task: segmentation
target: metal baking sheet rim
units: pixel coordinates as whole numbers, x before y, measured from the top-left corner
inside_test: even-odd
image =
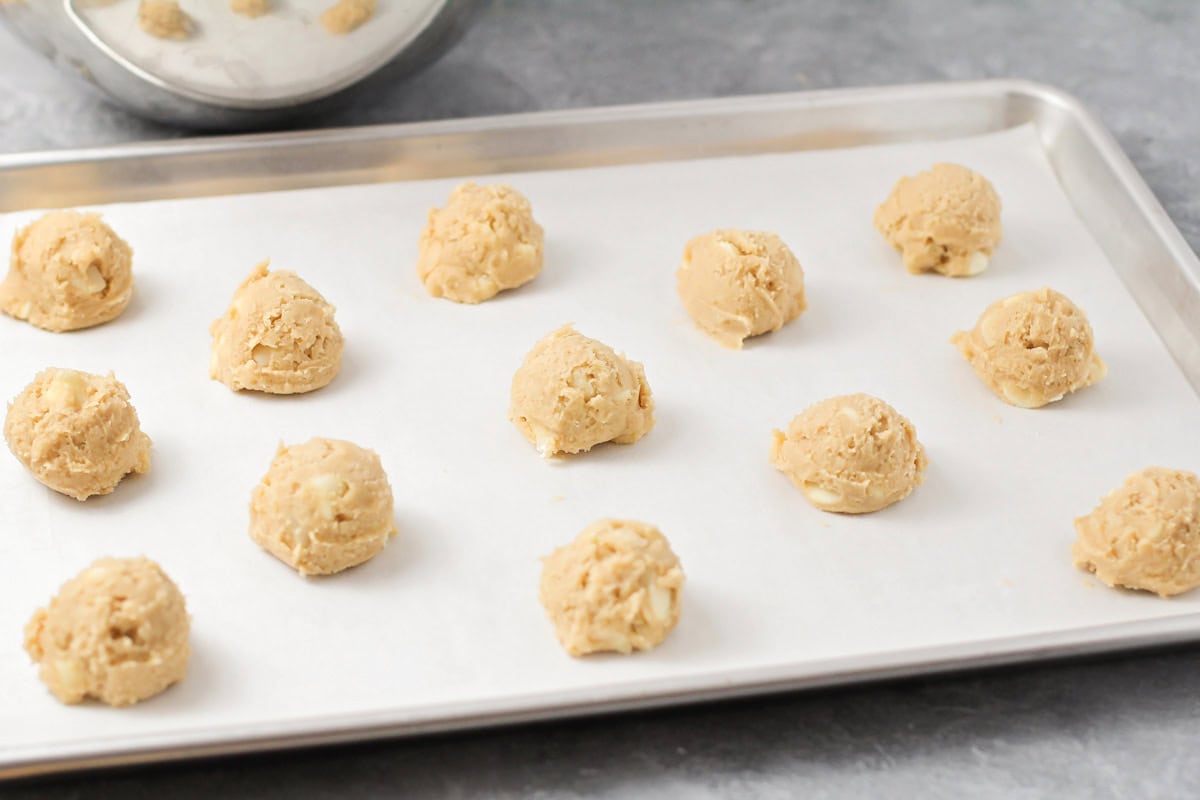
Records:
[[[283,732],[277,725],[241,726],[201,735],[189,735],[166,747],[148,739],[129,739],[126,751],[113,752],[89,742],[81,743],[69,756],[45,757],[35,751],[20,754],[0,771],[0,778],[21,778],[63,772],[325,745],[347,744],[377,739],[479,729],[589,715],[644,710],[709,701],[736,699],[799,690],[823,688],[1016,664],[1052,658],[1063,659],[1195,641],[1200,614],[1092,628],[1073,633],[1014,637],[911,650],[882,664],[877,656],[830,660],[798,676],[789,665],[693,677],[682,681],[655,681],[641,685],[635,697],[606,698],[607,685],[539,698],[430,707],[414,713],[393,711],[316,718],[301,721],[311,732]]]
[[[685,680],[647,682],[637,685],[600,685],[552,696],[453,705],[306,719],[286,725],[242,726],[179,736],[166,746],[153,739],[127,738],[117,750],[108,742],[85,741],[51,753],[34,748],[0,755],[0,780],[70,771],[471,729],[592,714],[619,712],[1037,661],[1077,657],[1200,640],[1200,613],[1148,622],[1126,623],[1065,632],[958,643],[885,655],[868,655],[817,663],[797,672],[795,664],[694,676]],[[1174,286],[1146,286],[1144,281],[1128,286],[1194,386],[1200,392],[1200,331],[1193,331],[1186,320],[1200,318],[1184,311],[1200,308],[1200,262],[1148,187],[1110,135],[1076,99],[1052,87],[1024,81],[1000,80],[770,95],[551,112],[313,132],[256,135],[117,146],[109,148],[0,156],[0,195],[5,173],[47,166],[215,153],[223,150],[310,144],[349,144],[366,139],[386,140],[543,127],[683,119],[705,114],[744,115],[766,110],[817,110],[836,106],[865,108],[907,97],[929,101],[1018,97],[1037,105],[1055,108],[1109,170],[1123,194],[1115,198],[1130,201],[1173,271]],[[1121,264],[1101,236],[1101,245],[1128,284],[1144,264]],[[1067,128],[1054,131],[1038,128],[1049,153]],[[1069,186],[1063,184],[1088,228],[1097,233]]]

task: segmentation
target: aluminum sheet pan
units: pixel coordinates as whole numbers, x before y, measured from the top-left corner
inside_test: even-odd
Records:
[[[136,248],[140,297],[122,319],[93,331],[56,337],[1,318],[7,397],[47,363],[118,372],[156,443],[154,472],[83,506],[40,489],[10,458],[1,470],[0,629],[14,631],[67,578],[97,555],[146,553],[160,560],[186,592],[195,621],[193,671],[185,683],[134,709],[62,708],[37,682],[14,632],[0,650],[0,776],[474,727],[1200,640],[1199,598],[1161,599],[1106,590],[1069,566],[1070,521],[1133,469],[1157,461],[1195,470],[1199,424],[1198,262],[1111,138],[1071,98],[1030,83],[992,82],[784,95],[299,134],[231,138],[0,158],[0,236],[47,206],[99,207]],[[561,654],[536,602],[537,557],[605,514],[646,518],[664,527],[689,571],[683,622],[663,647],[638,657],[573,660]],[[327,581],[300,581],[245,537],[245,502],[276,444],[320,434],[347,437],[379,450],[395,486],[401,537],[371,564]],[[642,442],[547,466],[504,420],[509,377],[534,339],[567,319],[643,362],[659,403],[659,426]],[[879,515],[854,519],[816,513],[765,461],[770,431],[812,400],[854,389],[880,393],[913,419],[932,459],[927,483],[909,500]],[[348,341],[345,372],[329,389],[301,399],[236,396],[206,379],[207,328],[249,266],[265,255],[307,277],[335,303]],[[1087,308],[1112,371],[1107,381],[1043,412],[1007,408],[982,388],[945,339],[998,296],[1049,282]],[[412,271],[422,217],[458,180],[500,174],[528,194],[548,232],[547,271],[526,288],[472,309],[426,298]],[[675,300],[672,271],[686,237],[719,224],[779,229],[806,267],[811,309],[795,325],[732,354],[694,331]],[[1006,239],[990,272],[969,282],[907,276],[868,220],[895,177],[939,159],[964,161],[992,177],[1005,202]]]

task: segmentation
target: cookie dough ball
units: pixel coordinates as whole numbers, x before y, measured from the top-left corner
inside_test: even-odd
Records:
[[[37,610],[25,629],[25,650],[38,665],[40,678],[63,703],[76,704],[90,697],[113,706],[125,706],[152,697],[185,677],[189,656],[189,618],[181,591],[154,561],[143,558],[101,558],[64,585],[46,608]]]
[[[431,210],[420,238],[417,272],[430,295],[470,304],[482,302],[505,290],[518,287],[532,280],[542,270],[544,232],[533,218],[529,201],[517,191],[505,185],[481,186],[468,182],[454,189],[445,208]]]
[[[230,0],[230,7],[233,12],[240,15],[251,18],[256,18],[265,15],[271,11],[271,4],[270,0]]]
[[[343,336],[334,318],[335,309],[311,286],[293,272],[268,270],[269,261],[256,267],[236,291],[227,312],[210,326],[213,339],[210,360],[210,376],[235,390],[252,390],[275,394],[292,394],[313,391],[330,383],[339,372],[344,344]]]
[[[991,304],[983,313],[971,331],[959,331],[950,339],[984,383],[1009,404],[1023,408],[1037,408],[1062,399],[1066,394],[1098,382],[1107,374],[1107,367],[1095,352],[1092,329],[1083,311],[1063,295],[1048,287],[1036,291],[1019,293]]]
[[[126,387],[111,374],[101,376],[73,370],[52,368],[41,372],[9,405],[4,427],[5,439],[11,451],[36,479],[53,490],[82,501],[91,496],[111,493],[127,474],[149,472],[151,438],[141,431],[139,420]]]
[[[655,526],[631,520],[604,519],[590,525],[572,542],[544,558],[539,597],[563,647],[572,657],[608,650],[626,654],[655,647],[662,642],[680,619],[682,589],[685,577],[679,561],[663,534]]]
[[[339,0],[321,14],[320,20],[324,28],[330,33],[336,35],[343,35],[348,34],[367,22],[374,15],[376,8],[376,0]]]
[[[132,248],[95,214],[62,211],[48,213],[17,233],[13,239],[9,274],[0,286],[0,311],[49,331],[61,332],[91,327],[114,319],[126,309],[133,295]]]
[[[1074,520],[1078,537],[1072,548],[1075,566],[1093,573],[1107,585],[1150,591],[1165,597],[1188,591],[1200,585],[1200,479],[1193,473],[1152,466],[1128,476],[1123,485],[1103,498],[1097,508],[1088,515]]]
[[[643,437],[654,425],[652,394],[641,364],[627,359],[601,342],[584,336],[568,324],[538,341],[512,378],[509,419],[536,447],[543,457],[584,452],[601,443],[631,444]]]
[[[180,40],[189,38],[193,28],[192,18],[182,10],[177,0],[141,0],[138,13],[138,24],[145,33],[158,38]]]
[[[250,506],[250,536],[256,543],[303,575],[329,575],[366,562],[381,552],[390,538],[397,534],[392,491],[378,455],[349,442],[316,437],[305,444],[279,448],[269,470],[253,491]]]
[[[911,177],[901,177],[884,203],[878,207],[874,217],[875,226],[895,249],[902,253],[905,266],[911,274],[932,271],[954,277],[972,276],[985,271],[1002,234],[1000,200],[990,182],[970,169],[954,164],[938,163],[930,170]]]
[[[770,456],[771,463],[786,475],[814,506],[825,511],[855,514],[874,512],[905,498],[922,482],[927,459],[911,422],[885,402],[867,394],[854,394],[826,399],[806,409],[793,419],[786,432],[775,431]]]
[[[774,233],[725,229],[701,235],[688,242],[676,275],[678,293],[686,309],[697,325],[724,346],[740,349],[745,338],[777,330],[800,315],[806,308],[803,272],[799,263],[785,243]]]

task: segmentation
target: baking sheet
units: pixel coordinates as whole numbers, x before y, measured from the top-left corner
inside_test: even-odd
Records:
[[[255,100],[303,94],[321,86],[339,85],[363,73],[367,66],[395,52],[397,45],[421,32],[440,5],[429,0],[380,0],[370,21],[348,35],[331,35],[320,25],[320,16],[335,0],[275,0],[271,12],[254,20],[231,12],[228,0],[185,0],[180,4],[194,21],[195,35],[184,41],[163,40],[144,33],[137,23],[137,0],[118,0],[101,4],[72,0],[71,8],[106,46],[133,64],[180,87],[228,98]]]
[[[154,445],[154,471],[84,505],[44,490],[11,457],[0,458],[0,572],[0,740],[0,763],[147,747],[171,747],[241,735],[276,736],[543,704],[548,698],[614,700],[685,686],[737,686],[740,676],[769,668],[799,678],[833,661],[859,658],[881,667],[915,649],[951,645],[984,652],[995,639],[1039,636],[1195,615],[1200,597],[1158,598],[1106,589],[1070,566],[1071,523],[1132,470],[1155,462],[1195,470],[1200,403],[1062,194],[1031,127],[958,141],[505,176],[530,197],[547,234],[546,270],[534,283],[475,308],[428,298],[414,275],[415,244],[428,207],[442,202],[455,179],[105,207],[106,219],[135,246],[138,295],[122,319],[92,331],[55,336],[2,317],[0,393],[11,398],[47,364],[114,372],[126,383]],[[192,669],[186,682],[130,710],[61,706],[43,689],[20,647],[20,629],[35,607],[96,556],[141,554],[158,559],[184,590],[194,619]],[[538,559],[600,516],[646,518],[667,532],[688,573],[682,622],[664,645],[648,654],[572,660],[561,652],[537,602]],[[378,450],[395,488],[400,535],[377,560],[335,578],[303,581],[246,537],[246,504],[278,441],[297,442],[315,435],[343,437]],[[505,419],[510,376],[533,341],[567,320],[644,363],[658,406],[658,427],[634,447],[605,446],[584,457],[546,464]],[[925,484],[903,503],[868,518],[839,517],[816,512],[766,460],[771,431],[814,400],[851,390],[876,393],[912,419],[931,459]],[[336,304],[347,342],[343,374],[325,391],[293,399],[235,394],[207,379],[208,327],[254,262],[265,257],[304,276]],[[982,386],[946,339],[997,297],[1049,284],[1087,309],[1110,374],[1104,382],[1045,410],[1006,407]],[[674,295],[674,267],[688,237],[719,225],[778,230],[805,266],[810,308],[797,322],[736,352],[723,350],[693,328]],[[1005,238],[988,273],[968,281],[908,275],[869,221],[896,177],[937,160],[960,161],[990,176],[1004,202]],[[0,237],[35,216],[31,211],[0,218]]]

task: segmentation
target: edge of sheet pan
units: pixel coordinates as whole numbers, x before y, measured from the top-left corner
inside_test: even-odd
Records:
[[[0,766],[0,779],[25,778],[66,772],[369,741],[379,739],[481,729],[583,716],[645,710],[709,701],[738,699],[790,691],[826,688],[1055,659],[1064,659],[1191,642],[1198,638],[1199,613],[1159,620],[1093,627],[1073,631],[970,642],[906,651],[884,659],[871,655],[810,664],[800,675],[793,665],[693,676],[685,680],[648,681],[636,687],[604,685],[558,694],[514,698],[503,702],[481,702],[304,719],[287,724],[268,723],[233,727],[169,737],[130,737],[117,741],[81,741],[71,748],[54,747],[54,753],[35,748],[8,754]]]
[[[1032,122],[1066,193],[1193,385],[1200,392],[1200,262],[1114,139],[1077,100],[1055,89],[1030,82],[1003,80],[798,93],[527,114],[313,132],[194,139],[96,149],[0,156],[0,211],[415,179],[843,147],[978,135]],[[557,695],[327,717],[188,733],[156,740],[133,738],[0,752],[0,778],[487,727],[538,720],[640,709],[1175,644],[1200,639],[1200,614],[1167,619],[952,645],[797,666],[793,664],[631,685],[601,685]]]

